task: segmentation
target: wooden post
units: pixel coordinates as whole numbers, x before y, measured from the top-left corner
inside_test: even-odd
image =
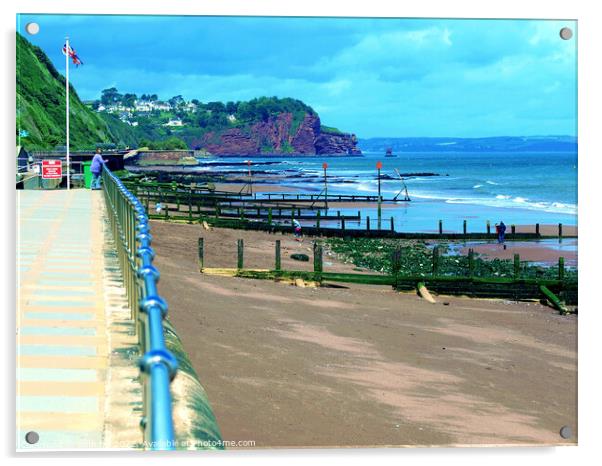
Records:
[[[392,254],[392,277],[394,281],[394,282],[396,286],[398,282],[398,278],[401,270],[401,247],[399,246],[397,247],[396,247]]]
[[[562,229],[562,223],[559,223],[558,226],[558,237],[561,238],[562,238],[563,234]]]
[[[468,259],[469,277],[473,278],[474,274],[475,265],[474,256],[474,250],[471,248],[469,248],[468,255]]]
[[[391,232],[395,232],[394,218],[393,215],[390,219],[390,228]]]
[[[237,267],[239,270],[243,269],[244,263],[244,244],[243,239],[238,239],[237,242],[238,252],[237,263]]]
[[[538,223],[536,223],[535,228],[535,232],[538,237],[540,234],[540,224]]]
[[[558,279],[561,281],[563,281],[565,276],[565,270],[564,257],[559,257],[558,262]]]
[[[487,220],[486,225],[486,231],[488,235],[491,233],[491,225],[489,220]]]
[[[203,271],[204,263],[204,238],[200,237],[199,239],[198,237],[198,259],[199,271],[201,272]]]
[[[271,206],[268,210],[268,222],[271,226],[272,224],[272,210]]]
[[[432,253],[432,275],[435,276],[438,274],[439,256],[439,246],[434,246]]]
[[[443,224],[442,220],[439,220],[439,234],[441,235],[443,232]]]
[[[463,220],[463,235],[466,236],[467,232],[467,220],[465,220],[467,219]]]
[[[319,273],[323,272],[323,249],[321,245],[317,243],[314,243],[313,249],[314,255],[314,272]]]
[[[520,278],[520,255],[518,254],[514,254],[514,279],[517,280]]]
[[[276,239],[275,244],[275,270],[280,272],[281,268],[281,241]]]
[[[369,231],[370,231],[370,218],[368,215],[366,218],[366,230]]]

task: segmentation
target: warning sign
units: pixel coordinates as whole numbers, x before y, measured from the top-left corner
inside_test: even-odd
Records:
[[[51,179],[62,178],[62,164],[61,160],[42,160],[42,179]]]

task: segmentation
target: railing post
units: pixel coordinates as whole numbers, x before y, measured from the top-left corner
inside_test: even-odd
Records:
[[[432,275],[434,276],[438,275],[439,263],[439,246],[434,246],[432,253]]]
[[[198,259],[199,271],[202,272],[204,267],[204,238],[200,237],[198,239]]]
[[[244,268],[244,244],[243,239],[238,239],[237,242],[238,255],[237,258],[237,268],[240,270]]]
[[[558,226],[558,235],[559,239],[561,239],[563,235],[563,232],[562,223],[559,223]]]
[[[540,236],[540,224],[538,223],[536,223],[535,228],[535,232],[537,236]]]
[[[368,215],[366,218],[366,231],[368,231],[369,232],[371,228],[370,227],[370,218]]]
[[[513,237],[514,237],[514,236],[516,232],[516,227],[513,223],[511,226],[511,233]]]
[[[345,229],[345,218],[341,218],[341,229],[344,233]]]
[[[321,213],[319,209],[317,212],[316,219],[316,227],[319,231],[320,227]]]
[[[394,218],[395,217],[391,216],[390,221],[390,228],[391,232],[395,232]]]
[[[279,272],[281,269],[281,241],[276,239],[275,244],[275,270]]]
[[[272,225],[272,219],[273,217],[272,212],[272,208],[270,208],[272,207],[268,208],[268,221],[269,225]]]
[[[514,280],[518,280],[520,277],[520,255],[518,254],[514,254]]]
[[[463,235],[466,236],[467,232],[467,221],[465,218],[463,221]]]
[[[486,225],[486,230],[488,236],[491,232],[491,225],[489,220],[487,220]]]
[[[439,220],[438,226],[439,234],[442,235],[443,231],[443,224],[442,220]]]

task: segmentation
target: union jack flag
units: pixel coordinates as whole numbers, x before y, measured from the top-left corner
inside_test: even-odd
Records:
[[[76,53],[76,51],[70,46],[67,47],[67,44],[65,44],[62,49],[62,53],[69,56],[72,60],[73,64],[75,64],[77,68],[79,65],[83,65],[83,63],[80,59]]]

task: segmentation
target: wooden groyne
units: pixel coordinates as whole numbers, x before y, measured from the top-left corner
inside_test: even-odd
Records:
[[[419,284],[439,294],[454,295],[461,295],[484,298],[499,298],[513,300],[527,300],[542,299],[546,300],[563,313],[568,313],[565,304],[576,305],[578,301],[577,288],[577,280],[565,278],[564,257],[559,259],[557,278],[528,278],[522,275],[522,265],[519,254],[514,255],[514,272],[513,277],[475,276],[474,252],[469,250],[467,267],[456,274],[442,274],[439,269],[440,257],[437,247],[433,250],[432,261],[432,272],[428,274],[405,274],[400,272],[401,249],[393,253],[391,274],[377,274],[330,272],[324,270],[323,253],[323,246],[314,241],[313,254],[313,271],[285,270],[281,268],[280,240],[275,242],[274,269],[256,269],[244,267],[244,244],[241,239],[237,243],[237,268],[209,268],[204,260],[205,242],[199,239],[199,268],[202,273],[258,279],[287,280],[301,280],[309,282],[336,282],[375,285],[388,285],[399,291],[415,291]]]

